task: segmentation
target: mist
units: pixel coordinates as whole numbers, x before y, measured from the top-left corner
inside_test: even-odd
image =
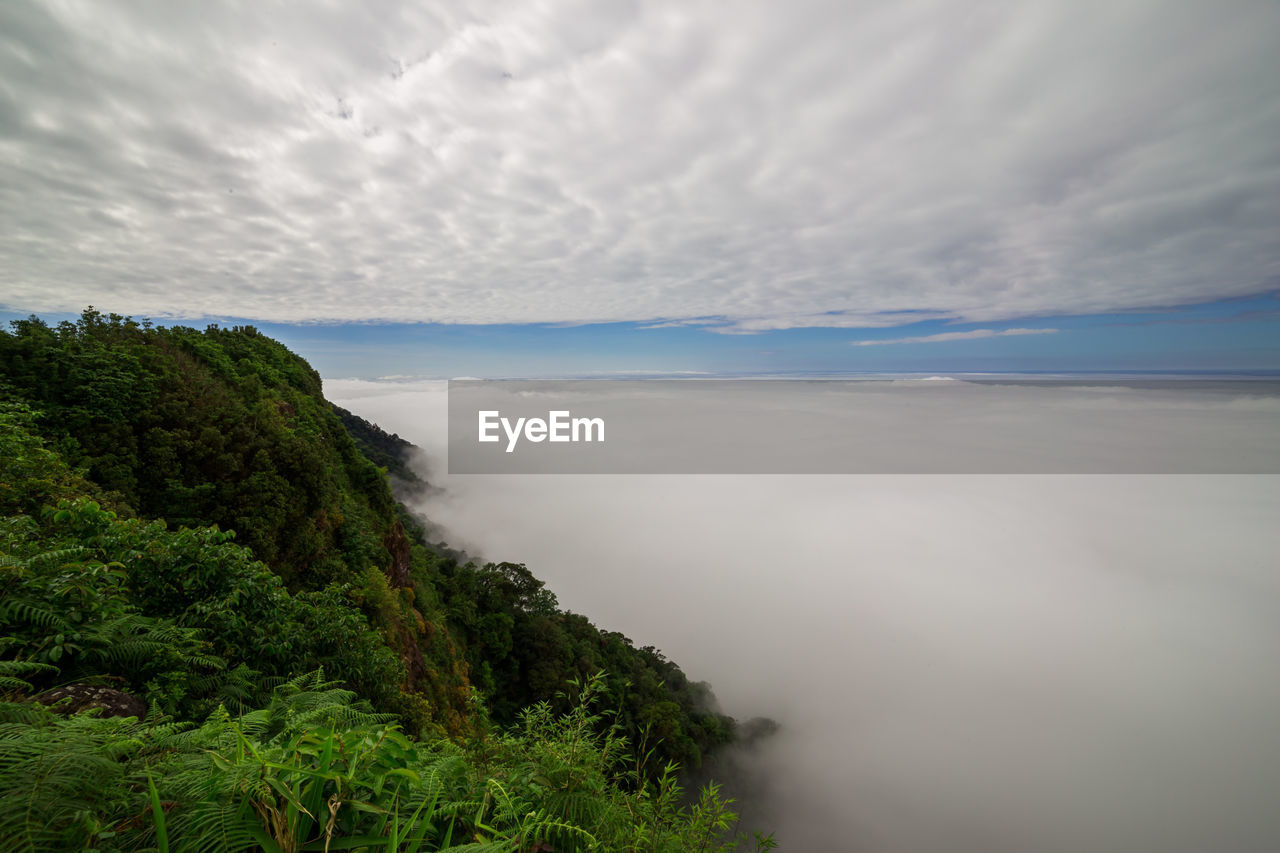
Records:
[[[778,720],[782,729],[743,760],[763,782],[763,796],[746,810],[788,850],[913,851],[1253,851],[1280,849],[1280,678],[1275,674],[1280,642],[1280,475],[446,476],[444,384],[327,381],[329,398],[424,448],[424,474],[440,489],[417,508],[443,530],[448,543],[489,559],[525,562],[559,596],[561,606],[664,652],[693,679],[710,681],[726,712],[740,719],[761,715]],[[1274,418],[1253,425],[1256,437],[1277,436]]]

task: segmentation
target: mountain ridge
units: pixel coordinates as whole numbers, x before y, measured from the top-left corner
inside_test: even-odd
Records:
[[[605,669],[628,735],[657,745],[647,770],[655,774],[667,760],[696,769],[704,754],[732,741],[736,723],[716,710],[709,686],[690,682],[675,664],[651,647],[637,648],[623,635],[598,629],[581,615],[560,611],[555,596],[521,563],[478,564],[464,554],[427,541],[426,526],[395,499],[390,484],[411,492],[429,488],[408,463],[412,444],[323,399],[321,379],[306,361],[252,327],[161,327],[89,308],[75,323],[46,324],[34,317],[12,323],[12,331],[0,331],[0,380],[4,396],[32,409],[28,422],[105,509],[125,518],[166,519],[168,528],[195,529],[212,525],[267,566],[292,597],[321,598],[351,614],[353,627],[362,615],[376,639],[365,652],[375,658],[378,644],[394,654],[397,685],[364,683],[357,672],[344,676],[357,694],[398,715],[405,727],[463,736],[487,717],[501,726],[514,725],[522,708],[543,700],[564,711],[571,685]],[[485,710],[479,713],[471,693],[479,689]]]

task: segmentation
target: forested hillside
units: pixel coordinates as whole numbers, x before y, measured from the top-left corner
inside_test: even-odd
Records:
[[[319,377],[302,359],[250,327],[163,328],[89,310],[77,321],[50,326],[32,317],[0,332],[0,738],[0,796],[22,807],[0,810],[0,848],[183,849],[445,849],[467,842],[497,850],[680,849],[692,839],[727,845],[732,816],[713,792],[684,808],[671,766],[697,767],[705,753],[734,739],[735,723],[715,711],[712,696],[659,654],[559,609],[554,595],[520,563],[478,565],[428,543],[419,524],[394,500],[386,474],[414,482],[399,440],[325,402]],[[88,715],[59,716],[81,705],[100,708]]]

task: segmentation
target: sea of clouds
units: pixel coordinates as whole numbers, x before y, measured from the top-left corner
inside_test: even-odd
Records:
[[[772,716],[782,730],[737,763],[753,776],[749,819],[777,833],[784,850],[994,852],[1280,850],[1280,678],[1275,677],[1280,628],[1280,475],[449,476],[445,470],[445,383],[328,381],[330,399],[423,447],[422,470],[439,489],[419,507],[453,544],[489,559],[523,561],[557,593],[563,606],[662,650],[695,679],[711,681],[725,711],[739,718]],[[1255,440],[1280,437],[1280,422],[1227,395],[1222,418],[1246,412]]]

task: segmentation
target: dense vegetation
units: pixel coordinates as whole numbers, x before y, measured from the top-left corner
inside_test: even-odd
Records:
[[[0,336],[0,701],[0,798],[0,847],[7,849],[335,849],[650,850],[727,849],[732,815],[714,789],[695,802],[682,800],[673,767],[697,767],[704,753],[733,739],[735,723],[715,712],[712,696],[659,654],[558,609],[555,597],[521,564],[480,565],[427,542],[421,526],[392,498],[387,472],[421,489],[405,459],[405,442],[330,406],[307,363],[251,328],[167,329],[89,310],[78,321],[51,327],[32,317]],[[64,711],[91,691],[143,703],[142,719],[52,714],[33,697]]]
[[[559,610],[556,596],[522,564],[505,563],[478,565],[464,554],[440,543],[432,546],[437,592],[446,603],[454,636],[461,640],[472,681],[483,692],[493,719],[506,726],[515,722],[523,708],[560,692],[566,680],[580,681],[599,671],[608,672],[607,687],[622,700],[620,712],[624,730],[655,749],[648,762],[650,772],[657,772],[672,759],[687,767],[698,767],[703,752],[733,740],[733,721],[715,712],[715,700],[706,684],[690,682],[681,670],[652,647],[635,648],[623,634],[599,630],[583,616]],[[386,469],[397,495],[411,501],[431,489],[409,465],[416,447],[345,410],[337,409],[359,449]],[[426,535],[417,518],[405,517],[403,521],[419,538]],[[567,710],[567,699],[555,701],[556,711]]]

